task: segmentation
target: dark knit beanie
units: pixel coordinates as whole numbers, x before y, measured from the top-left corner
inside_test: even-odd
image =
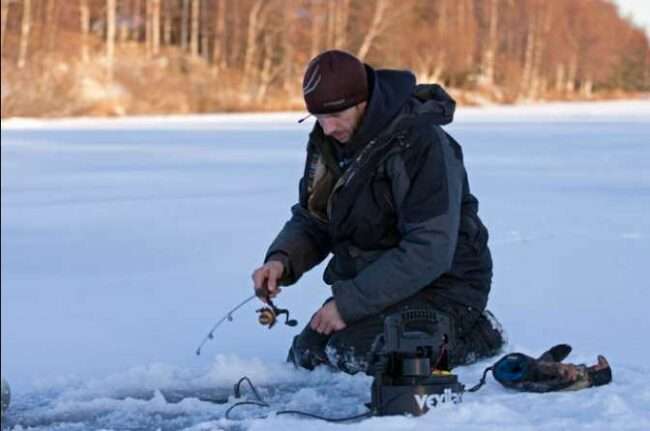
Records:
[[[310,62],[305,72],[303,83],[303,93],[307,109],[312,114],[326,114],[344,110],[359,103],[368,100],[368,87],[366,70],[364,64],[353,55],[339,50],[329,50],[318,55]]]

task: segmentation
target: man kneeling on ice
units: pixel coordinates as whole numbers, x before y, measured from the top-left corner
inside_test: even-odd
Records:
[[[292,285],[307,271],[333,253],[322,278],[332,288],[332,295],[313,316],[307,326],[293,340],[288,359],[298,366],[311,369],[324,363],[349,373],[367,370],[366,356],[376,336],[383,333],[384,317],[397,311],[425,307],[447,316],[452,324],[449,339],[450,366],[465,364],[496,354],[504,343],[499,324],[486,308],[492,275],[492,262],[488,244],[488,232],[478,216],[478,201],[470,192],[461,146],[439,126],[452,122],[455,103],[439,85],[416,85],[414,75],[408,71],[376,70],[346,52],[334,50],[321,53],[310,62],[304,75],[303,92],[307,109],[317,120],[309,136],[304,174],[299,185],[299,202],[292,207],[292,215],[268,250],[264,265],[253,272],[254,288],[260,299],[272,298],[280,292],[280,286]]]

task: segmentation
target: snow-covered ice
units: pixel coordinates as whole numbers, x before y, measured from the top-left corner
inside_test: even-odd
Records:
[[[573,344],[572,362],[593,363],[598,352],[608,357],[614,372],[612,385],[574,393],[524,394],[511,392],[492,381],[477,393],[465,395],[462,405],[438,409],[420,418],[372,418],[350,426],[271,414],[275,410],[294,408],[335,417],[363,413],[371,378],[295,370],[283,363],[290,338],[298,330],[279,325],[270,331],[257,325],[253,302],[235,314],[233,322],[222,325],[199,358],[193,352],[217,318],[251,293],[250,274],[289,214],[288,207],[295,201],[309,125],[296,124],[302,113],[220,115],[112,119],[2,120],[1,203],[2,375],[11,382],[14,397],[6,422],[11,428],[40,430],[147,429],[206,431],[216,429],[314,429],[411,430],[429,428],[468,430],[650,430],[650,334],[648,265],[650,253],[650,100],[459,109],[455,123],[447,128],[463,145],[472,188],[480,201],[480,214],[489,229],[496,272],[489,306],[508,331],[510,344],[506,350],[537,354],[559,341]],[[215,404],[190,398],[175,403],[164,400],[165,390],[197,391],[229,387],[245,374],[262,387],[273,408],[244,407],[232,413],[240,422],[222,418],[229,404]],[[277,298],[303,325],[328,294],[318,267]],[[456,370],[464,384],[474,384],[489,361]]]

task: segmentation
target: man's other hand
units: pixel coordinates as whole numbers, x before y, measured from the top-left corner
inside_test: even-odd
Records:
[[[269,261],[262,266],[258,268],[253,272],[252,277],[254,285],[255,294],[261,299],[266,302],[266,299],[275,297],[281,290],[278,284],[284,272],[284,266],[282,262],[276,261]]]
[[[312,329],[319,333],[327,335],[332,334],[330,333],[344,329],[346,325],[338,311],[335,300],[331,300],[326,303],[312,318],[310,325]]]

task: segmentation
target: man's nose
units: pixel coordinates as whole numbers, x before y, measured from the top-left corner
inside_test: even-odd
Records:
[[[326,118],[322,118],[324,119],[319,119],[319,122],[323,130],[323,131],[326,135],[330,135],[332,133],[336,130],[336,126],[335,121],[332,120],[334,119]]]

